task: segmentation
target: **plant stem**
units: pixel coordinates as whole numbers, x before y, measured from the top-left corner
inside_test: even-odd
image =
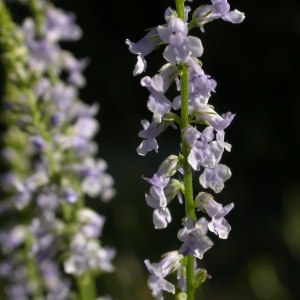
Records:
[[[184,170],[185,201],[186,217],[189,217],[195,220],[195,211],[193,201],[192,171],[187,159],[190,151],[190,148],[188,144],[183,135],[183,131],[189,124],[188,101],[188,86],[189,74],[187,69],[185,65],[181,62],[180,67],[182,68],[181,83],[181,129],[182,135],[181,139],[182,145],[182,154],[184,158],[183,168]],[[187,300],[194,300],[195,295],[194,278],[194,255],[188,255],[187,260],[186,278],[187,282],[186,285],[187,296]],[[176,2],[177,15],[185,22],[184,0],[175,0]]]
[[[184,22],[185,20],[185,13],[184,4],[185,0],[175,0],[176,4],[176,8],[178,17],[182,19]]]
[[[187,142],[184,138],[183,133],[183,129],[189,125],[188,108],[188,80],[189,76],[187,68],[182,64],[181,65],[183,72],[181,78],[181,124],[182,138],[181,136],[182,144],[182,152],[184,159],[183,165],[184,173],[185,200],[186,217],[189,217],[195,220],[195,211],[193,201],[192,171],[187,159],[190,151],[190,148]],[[187,292],[187,300],[194,300],[194,296],[195,290],[193,283],[194,279],[194,255],[188,255],[187,260],[187,268],[186,272],[187,286],[186,288]]]
[[[76,277],[77,285],[80,296],[80,300],[92,300],[96,299],[96,292],[95,285],[95,281],[91,273],[88,274],[84,274]]]
[[[41,7],[41,4],[39,0],[29,0],[28,3],[29,6],[33,14],[33,17],[35,21],[37,33],[38,37],[42,37],[42,27],[44,23],[44,19],[45,19],[44,13]]]

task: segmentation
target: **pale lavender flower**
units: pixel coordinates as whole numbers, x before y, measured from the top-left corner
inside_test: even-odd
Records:
[[[200,166],[209,167],[214,167],[215,163],[216,163],[216,159],[212,150],[211,151],[210,143],[214,137],[213,130],[212,126],[207,127],[202,133],[189,125],[184,131],[185,137],[191,148],[188,158],[188,163],[192,166],[194,170],[200,170]]]
[[[59,205],[59,199],[57,193],[56,193],[52,191],[44,191],[44,190],[42,191],[37,196],[37,203],[39,207],[43,210],[46,210],[55,211]]]
[[[179,231],[177,236],[179,240],[185,243],[181,247],[178,252],[185,256],[189,255],[193,255],[201,260],[203,258],[203,254],[213,246],[213,242],[206,236],[207,230],[207,222],[204,217],[198,220],[194,226],[193,221],[189,216],[185,223],[185,227]]]
[[[160,73],[151,78],[147,76],[141,79],[141,85],[147,87],[150,93],[149,99],[147,105],[150,111],[154,113],[153,118],[155,122],[160,123],[163,116],[169,112],[172,107],[172,103],[163,95],[168,89],[171,81],[176,77],[177,73],[177,69],[169,64],[166,64],[162,69]]]
[[[163,296],[162,292],[163,290],[175,294],[175,288],[173,284],[164,279],[167,275],[173,271],[177,270],[180,266],[180,259],[183,257],[179,255],[177,251],[172,251],[167,254],[159,263],[152,263],[151,265],[149,260],[145,260],[144,262],[147,268],[151,275],[149,277],[148,282],[148,286],[152,291],[152,296],[158,300],[162,300]]]
[[[69,279],[63,278],[60,270],[59,265],[51,260],[45,260],[40,263],[40,268],[42,277],[46,292],[46,300],[70,300],[70,293],[71,283]]]
[[[31,233],[35,238],[31,248],[31,252],[36,258],[40,262],[46,259],[52,259],[56,253],[59,247],[59,236],[54,233],[61,231],[60,230],[64,227],[63,222],[56,218],[53,212],[48,210],[49,211],[44,211],[37,217],[32,219],[31,224],[29,229]]]
[[[40,187],[48,183],[49,179],[47,175],[44,171],[40,171],[36,173],[27,178],[23,183],[17,179],[13,182],[15,188],[17,192],[13,197],[13,201],[15,206],[18,210],[20,210],[27,206],[32,198],[32,194]]]
[[[53,63],[57,61],[59,55],[60,49],[58,45],[53,43],[49,42],[46,38],[38,40],[35,37],[35,25],[33,19],[27,18],[23,23],[22,27],[20,29],[24,35],[24,41],[29,50],[28,62],[31,68],[43,71],[47,68],[48,65]]]
[[[192,95],[198,95],[206,99],[207,99],[211,96],[211,92],[215,92],[215,91],[217,84],[215,80],[211,79],[209,75],[206,75],[201,67],[197,58],[191,56],[189,60],[187,62],[188,67],[190,76],[189,79],[189,94]]]
[[[164,189],[164,192],[168,203],[174,199],[177,195],[180,204],[183,204],[182,194],[181,191],[184,191],[184,187],[183,182],[180,181],[176,179],[171,179],[167,185]],[[180,167],[179,169],[178,169],[180,173],[182,171]]]
[[[61,9],[54,8],[49,6],[46,11],[46,19],[44,31],[45,31],[47,40],[48,40],[54,43],[60,41],[71,41],[80,39],[82,35],[82,31],[79,26],[74,23],[76,19],[74,14],[70,12],[66,12]]]
[[[52,87],[51,92],[51,99],[55,104],[60,111],[65,115],[68,116],[70,110],[74,102],[77,97],[78,92],[74,87],[69,85],[67,86],[60,82],[58,82]]]
[[[77,60],[77,59],[70,55],[66,55],[64,60],[65,66],[69,74],[68,78],[67,79],[68,83],[72,84],[77,87],[80,88],[84,87],[86,83],[86,81],[83,75],[82,76],[82,72],[86,67],[89,61],[86,59]]]
[[[144,177],[142,178],[144,179],[151,184],[152,184],[151,190],[151,194],[155,195],[156,198],[160,200],[160,204],[159,206],[163,208],[166,207],[167,203],[167,201],[163,191],[170,179],[170,175],[169,177],[168,174],[163,174],[155,173],[152,178],[149,179]]]
[[[77,233],[73,238],[70,247],[71,256],[64,262],[64,268],[66,273],[71,274],[77,275],[81,275],[88,271],[102,270],[106,272],[113,272],[114,268],[111,262],[115,255],[115,250],[111,248],[102,248],[99,244],[97,240],[93,239],[89,239],[82,233]]]
[[[40,136],[31,136],[30,139],[30,141],[33,147],[36,152],[41,152],[45,150],[46,149],[46,145],[44,139]]]
[[[165,208],[167,204],[167,200],[163,190],[167,185],[169,183],[170,177],[174,175],[180,166],[179,165],[179,160],[177,156],[173,155],[170,155],[160,166],[158,172],[154,174],[152,178],[147,178],[143,177],[143,180],[144,179],[152,185],[151,190],[151,194],[156,196],[154,197],[160,200],[160,204],[159,204],[161,208]]]
[[[141,85],[147,87],[147,88],[151,94],[154,91],[161,93],[165,93],[168,89],[170,85],[177,75],[177,68],[169,64],[165,64],[161,69],[159,73],[155,75],[151,78],[148,76],[143,77],[141,80]]]
[[[208,105],[201,103],[199,98],[193,98],[194,102],[190,104],[192,108],[192,113],[195,114],[196,119],[200,121],[205,121],[209,123],[217,132],[224,131],[224,129],[228,127],[236,115],[231,113],[232,112],[227,112],[227,113],[220,116]]]
[[[200,175],[199,179],[200,183],[204,188],[208,188],[209,187],[215,191],[217,193],[221,192],[224,187],[224,182],[230,178],[232,174],[230,170],[226,165],[220,164],[216,164],[214,168],[208,169],[210,168],[205,168],[204,172]]]
[[[137,60],[138,58],[138,60],[134,70],[133,73],[134,76],[139,74],[145,71],[147,66],[147,63],[145,59],[145,56],[151,53],[159,42],[161,41],[158,35],[157,28],[153,29],[144,37],[138,42],[136,43],[131,42],[129,39],[126,39],[126,44],[129,45],[129,51],[133,53],[134,54],[138,54]]]
[[[192,55],[196,57],[200,57],[203,53],[203,49],[202,44],[199,38],[191,36],[187,36],[188,32],[188,27],[181,19],[174,16],[170,16],[167,26],[158,26],[157,29],[160,38],[165,42],[169,44],[164,51],[163,56],[168,61],[173,65],[175,65],[179,62],[187,62],[188,58]]]
[[[72,189],[70,188],[63,188],[61,191],[61,196],[62,200],[66,201],[68,203],[73,204],[77,202],[79,194]]]
[[[150,189],[150,195],[146,194],[145,196],[147,204],[151,207],[155,209],[153,212],[153,221],[155,229],[162,229],[167,227],[168,223],[170,223],[172,218],[169,209],[166,207],[162,208],[160,205],[160,199],[158,198],[156,193],[154,193],[153,189]]]
[[[226,21],[230,22],[234,24],[238,24],[242,22],[245,18],[245,14],[237,10],[230,11],[230,6],[227,0],[211,0],[212,4],[213,5],[207,5],[200,7],[196,9],[193,15],[193,19],[192,21],[199,26],[202,30],[203,32],[203,25],[213,20],[221,18],[225,21]]]
[[[73,127],[74,133],[77,136],[83,137],[89,140],[90,139],[95,135],[99,128],[99,124],[94,118],[86,117],[79,117]]]
[[[157,142],[155,138],[160,135],[160,133],[164,130],[165,126],[165,122],[161,122],[160,124],[154,121],[153,120],[151,124],[146,120],[142,120],[141,122],[143,127],[143,130],[139,132],[139,137],[145,138],[144,139],[142,143],[141,143],[137,149],[137,153],[142,156],[146,155],[149,151],[153,150],[158,153],[158,146]]]
[[[232,148],[231,144],[228,143],[224,141],[225,133],[224,131],[221,131],[217,132],[217,141],[218,143],[221,147],[229,152],[231,151],[231,146]]]
[[[103,227],[106,219],[105,217],[98,214],[92,210],[88,208],[81,208],[77,213],[77,219],[79,223],[80,227],[80,231],[88,238],[96,238],[101,236],[102,230]]]
[[[87,194],[91,197],[101,196],[101,198],[104,202],[108,201],[115,195],[115,191],[112,186],[114,182],[112,177],[109,174],[105,173],[106,167],[107,169],[107,164],[104,160],[100,159],[96,159],[96,160],[91,157],[86,157],[81,164],[71,164],[66,166],[65,169],[69,171],[75,172],[82,180],[82,184],[81,185],[83,192]]]
[[[16,225],[6,229],[2,229],[0,232],[0,240],[1,248],[2,252],[7,254],[12,252],[14,250],[21,245],[22,245],[25,240],[26,236],[26,227],[22,225]]]
[[[98,102],[91,104],[93,105],[88,105],[80,101],[76,101],[72,106],[71,108],[71,112],[72,118],[88,118],[93,117],[98,113],[100,106]]]
[[[227,239],[231,228],[230,224],[223,218],[233,209],[234,205],[233,203],[229,204],[224,207],[219,203],[216,202],[210,194],[202,192],[196,197],[195,202],[198,208],[205,211],[212,219],[208,224],[208,229],[216,234],[223,239]]]

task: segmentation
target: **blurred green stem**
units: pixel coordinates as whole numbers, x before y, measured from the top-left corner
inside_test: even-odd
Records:
[[[96,299],[96,295],[95,280],[93,275],[89,273],[88,274],[84,274],[76,277],[76,280],[78,289],[80,296],[80,300],[92,300]]]

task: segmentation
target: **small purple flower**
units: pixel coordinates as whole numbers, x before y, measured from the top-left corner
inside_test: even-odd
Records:
[[[88,271],[92,271],[101,270],[107,272],[113,272],[114,268],[111,262],[115,255],[115,250],[107,247],[103,248],[99,245],[98,241],[94,239],[89,239],[82,233],[77,233],[73,238],[71,242],[70,249],[72,254],[64,263],[64,268],[66,273],[70,274],[81,275]]]
[[[171,179],[165,188],[164,191],[168,203],[174,199],[177,195],[180,204],[183,204],[183,201],[181,191],[184,191],[184,183],[176,179]],[[181,172],[181,170],[179,167],[179,171]]]
[[[237,10],[230,11],[230,6],[227,0],[211,0],[212,4],[213,5],[210,5],[202,6],[195,10],[192,22],[203,28],[203,25],[213,20],[221,18],[225,21],[226,21],[230,22],[234,24],[238,24],[242,22],[245,18],[245,14]]]
[[[187,63],[189,70],[190,75],[189,80],[189,94],[192,95],[198,95],[206,99],[207,99],[211,96],[211,92],[215,92],[216,87],[217,85],[216,81],[210,78],[210,76],[205,74],[203,70],[199,64],[199,62],[196,57],[190,57],[190,58]]]
[[[44,30],[47,38],[47,40],[51,41],[52,43],[60,41],[69,41],[76,40],[80,39],[82,35],[82,31],[79,26],[75,24],[75,15],[72,13],[67,13],[60,9],[54,8],[49,7],[46,12],[46,21]]]
[[[86,157],[81,164],[72,164],[65,167],[67,171],[75,172],[82,180],[82,185],[81,183],[82,191],[92,197],[101,196],[102,201],[108,201],[115,195],[115,191],[112,187],[114,183],[113,178],[109,174],[105,173],[106,167],[107,169],[107,164],[104,160],[100,159],[95,160],[91,157]]]
[[[216,159],[212,150],[211,151],[210,143],[214,137],[213,130],[211,126],[208,127],[201,133],[194,128],[190,126],[185,129],[184,134],[185,132],[185,137],[191,148],[190,155],[189,153],[188,160],[189,164],[194,168],[192,169],[199,171],[201,166],[208,167],[214,167]]]
[[[137,153],[142,156],[146,155],[149,151],[153,150],[158,153],[158,146],[157,142],[155,138],[164,130],[165,126],[165,122],[161,122],[160,124],[154,121],[153,120],[151,124],[146,120],[142,120],[141,122],[144,129],[143,130],[139,132],[139,137],[145,138],[144,139],[142,143],[141,143],[137,149]]]
[[[77,213],[77,219],[81,227],[80,230],[86,237],[91,238],[97,238],[101,236],[102,230],[103,227],[106,219],[105,217],[98,214],[92,210],[88,208],[81,208]]]
[[[168,89],[171,81],[176,77],[177,73],[177,68],[175,68],[169,64],[168,64],[163,67],[163,69],[160,73],[155,75],[153,78],[147,76],[141,79],[141,85],[147,87],[150,93],[149,99],[147,105],[150,111],[154,113],[153,118],[156,123],[161,123],[163,116],[169,112],[172,107],[172,103],[166,98],[164,94]]]
[[[41,152],[45,150],[46,148],[45,142],[43,138],[40,136],[31,136],[30,138],[30,142],[31,142],[33,147],[36,152]]]
[[[199,38],[191,36],[187,36],[188,32],[188,27],[181,19],[171,15],[169,18],[167,26],[158,26],[157,29],[160,38],[165,42],[169,44],[164,51],[163,56],[168,61],[173,65],[175,65],[180,62],[187,63],[188,58],[192,55],[196,57],[200,57],[203,53],[203,49],[202,44]]]
[[[51,95],[51,99],[55,104],[59,110],[60,111],[66,115],[68,115],[70,110],[74,103],[76,98],[77,98],[77,90],[72,86],[66,86],[59,82],[52,87]]]
[[[199,179],[200,183],[204,188],[208,188],[209,187],[215,191],[217,193],[221,192],[224,187],[224,182],[230,178],[232,174],[230,170],[226,165],[220,164],[216,164],[214,168],[208,169],[210,168],[205,168],[204,172],[200,175]]]
[[[163,290],[175,294],[175,288],[173,284],[164,279],[169,273],[179,268],[181,264],[180,263],[181,256],[179,255],[177,251],[172,251],[167,254],[159,263],[152,263],[151,265],[149,260],[145,260],[144,262],[147,268],[151,275],[149,277],[148,282],[148,286],[152,291],[152,296],[158,300],[162,300],[163,296],[162,292]]]
[[[68,71],[69,75],[67,79],[68,83],[72,84],[77,87],[80,88],[84,87],[86,83],[86,81],[83,75],[82,76],[82,71],[85,69],[88,64],[89,60],[87,59],[82,59],[78,60],[70,54],[68,53],[67,52],[65,56],[64,54],[64,68]]]
[[[21,225],[17,225],[13,227],[8,229],[4,229],[0,231],[0,239],[1,249],[3,253],[10,253],[24,242],[26,238],[26,227]]]
[[[160,204],[158,205],[162,208],[165,208],[167,204],[167,200],[163,191],[169,182],[171,176],[175,174],[179,167],[179,161],[177,156],[173,155],[170,155],[160,166],[158,172],[154,174],[155,175],[151,178],[147,178],[143,177],[143,180],[144,179],[152,185],[151,189],[151,193],[155,198],[160,200]]]
[[[150,189],[150,195],[146,194],[145,196],[147,204],[151,207],[156,209],[153,212],[153,221],[155,229],[162,229],[167,227],[168,223],[170,223],[172,218],[170,212],[168,208],[162,208],[160,205],[160,200],[157,196],[153,191],[153,189]]]
[[[223,218],[233,209],[234,205],[233,203],[229,204],[224,207],[220,204],[216,202],[210,194],[202,192],[196,197],[195,201],[198,208],[205,211],[212,219],[212,221],[208,223],[208,229],[213,232],[217,235],[222,239],[227,239],[231,228],[230,224]]]
[[[73,204],[77,202],[79,194],[72,189],[70,188],[63,188],[61,192],[61,195],[62,199],[68,203]]]
[[[206,236],[207,230],[207,222],[204,217],[198,220],[194,226],[193,221],[189,216],[185,223],[185,227],[179,231],[177,236],[179,240],[185,243],[181,247],[178,252],[185,256],[189,255],[193,255],[201,260],[203,258],[203,254],[213,246],[213,242]]]
[[[134,70],[133,73],[134,76],[140,74],[146,70],[147,65],[146,61],[144,57],[153,51],[156,46],[160,41],[160,39],[157,35],[157,29],[152,29],[146,36],[142,38],[139,42],[135,43],[130,42],[130,40],[126,39],[125,43],[130,46],[129,47],[129,51],[133,53],[134,54],[138,54],[138,60]]]
[[[99,124],[94,118],[82,117],[78,119],[77,120],[73,127],[75,135],[83,137],[87,139],[90,139],[95,135],[99,128]]]
[[[71,281],[67,279],[63,278],[58,264],[49,259],[41,262],[40,265],[41,274],[43,278],[44,283],[47,294],[46,299],[49,300],[59,300],[68,299],[68,295],[70,295],[70,293]]]
[[[147,105],[148,109],[152,112],[153,112],[153,120],[158,123],[161,123],[162,119],[162,117],[170,111],[172,107],[172,103],[164,96],[164,94],[154,91],[150,94],[149,99]]]
[[[58,196],[56,193],[49,191],[50,192],[45,191],[45,192],[43,191],[37,195],[37,202],[38,206],[44,210],[48,210],[55,211],[59,204],[59,201]]]
[[[193,99],[196,100],[192,103],[191,104],[193,108],[193,112],[195,115],[197,120],[201,121],[205,121],[209,123],[217,132],[224,131],[224,129],[228,127],[236,115],[229,112],[225,114],[221,115],[221,116],[216,113],[209,105],[203,104],[197,100],[197,98]]]

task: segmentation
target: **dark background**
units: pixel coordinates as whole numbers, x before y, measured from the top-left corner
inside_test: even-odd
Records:
[[[299,173],[300,91],[299,77],[300,31],[300,1],[292,0],[278,1],[230,0],[231,8],[238,9],[246,14],[246,18],[242,24],[236,25],[219,20],[207,25],[204,33],[194,28],[190,34],[200,37],[204,46],[203,69],[218,82],[217,93],[212,95],[210,102],[219,113],[230,111],[238,114],[226,132],[226,140],[232,144],[232,152],[224,154],[222,162],[230,167],[233,175],[216,199],[225,205],[234,201],[235,207],[227,218],[232,227],[228,240],[220,240],[217,236],[210,234],[216,245],[205,254],[199,266],[205,268],[213,278],[197,293],[197,299],[213,300],[254,299],[283,300],[300,299],[300,177]],[[152,115],[146,108],[149,92],[139,84],[141,78],[146,75],[153,76],[164,62],[161,48],[147,57],[148,71],[139,76],[131,77],[137,56],[130,53],[125,42],[126,37],[135,43],[145,35],[144,29],[164,23],[164,11],[169,6],[175,7],[174,1],[167,0],[139,1],[60,0],[54,2],[56,6],[77,13],[77,22],[83,30],[84,36],[79,42],[62,45],[74,52],[77,57],[90,57],[91,63],[85,72],[88,83],[81,93],[81,98],[88,103],[99,101],[101,106],[98,118],[102,127],[96,138],[99,144],[99,155],[108,162],[110,172],[114,178],[117,195],[108,205],[92,199],[88,204],[107,217],[102,240],[104,244],[115,247],[119,251],[115,260],[116,272],[101,277],[99,281],[99,295],[107,293],[120,300],[147,300],[152,298],[146,282],[148,277],[143,261],[147,258],[156,263],[164,252],[179,249],[181,243],[177,238],[185,208],[175,201],[169,206],[174,220],[166,230],[155,230],[152,223],[152,209],[145,204],[144,195],[150,187],[140,176],[151,177],[157,170],[160,163],[170,154],[179,154],[179,131],[169,129],[158,138],[159,153],[150,152],[144,158],[138,155],[135,150],[142,140],[137,135],[141,128],[140,119],[151,119]],[[210,1],[195,1],[189,4],[193,9]],[[196,172],[195,177],[195,194],[201,191]]]

